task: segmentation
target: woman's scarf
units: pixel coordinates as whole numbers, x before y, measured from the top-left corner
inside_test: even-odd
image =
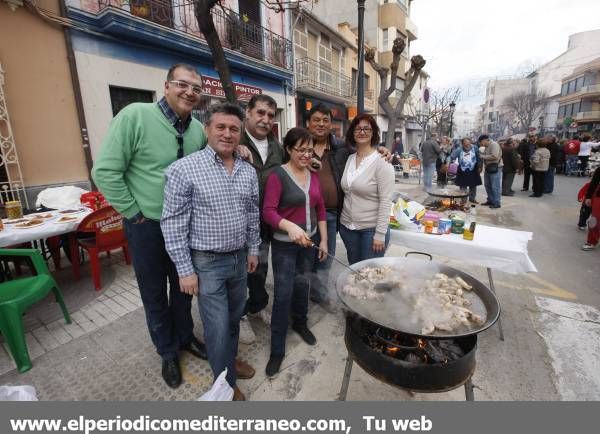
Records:
[[[465,151],[462,147],[459,157],[459,161],[460,167],[463,172],[475,170],[474,169],[477,163],[477,157],[476,152],[473,146],[469,151]]]

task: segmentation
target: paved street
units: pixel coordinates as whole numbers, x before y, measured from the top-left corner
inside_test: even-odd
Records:
[[[496,211],[480,206],[478,217],[482,223],[533,232],[534,236],[529,245],[530,256],[539,270],[538,274],[516,275],[494,272],[496,287],[502,308],[505,342],[499,341],[497,326],[479,335],[476,372],[473,378],[476,400],[600,400],[600,293],[598,281],[600,266],[600,249],[590,252],[580,251],[586,235],[576,228],[579,206],[575,195],[585,179],[558,176],[554,194],[537,200],[520,191],[521,177],[514,181],[515,197],[503,198],[502,208]],[[0,347],[0,384],[29,384],[35,386],[41,400],[194,400],[209,388],[212,379],[207,362],[182,354],[184,384],[176,390],[168,389],[161,378],[159,357],[155,354],[146,329],[144,315],[132,269],[124,264],[120,255],[114,254],[103,263],[103,291],[95,294],[89,275],[85,274],[78,283],[71,283],[70,269],[60,270],[58,279],[74,321],[72,325],[66,326],[57,307],[49,297],[27,313],[24,319],[33,368],[25,374],[18,374],[5,349]],[[268,330],[257,318],[252,320],[259,341],[252,345],[240,345],[240,356],[255,366],[257,374],[253,379],[239,382],[240,388],[251,400],[335,400],[341,384],[346,354],[343,338],[343,317],[341,313],[331,315],[311,303],[310,322],[319,342],[313,347],[306,346],[294,332],[288,336],[288,352],[278,376],[269,381],[263,372],[268,356]],[[440,394],[411,394],[383,384],[354,365],[347,400],[464,400],[463,388]],[[487,283],[486,269],[436,256],[435,260],[457,267]],[[397,189],[418,198],[424,197],[419,185],[397,184]],[[387,256],[402,256],[406,249],[392,245]],[[338,256],[345,260],[345,252],[341,240],[338,244]],[[201,332],[197,311],[194,311],[198,336]],[[482,187],[477,199],[485,199]]]

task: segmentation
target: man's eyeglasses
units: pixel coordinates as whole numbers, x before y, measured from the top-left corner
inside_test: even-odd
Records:
[[[354,133],[358,133],[359,132],[364,133],[368,133],[372,131],[372,128],[368,127],[357,127],[354,131]]]
[[[292,149],[300,154],[309,155],[313,155],[314,151],[314,148],[301,148],[303,149],[292,148]]]
[[[191,84],[184,81],[176,80],[172,80],[168,82],[175,85],[178,88],[186,91],[191,88],[192,92],[197,95],[200,95],[202,92],[202,87],[200,86]]]
[[[184,145],[183,136],[181,135],[177,135],[176,137],[178,145],[177,159],[181,159],[184,155],[183,143]]]

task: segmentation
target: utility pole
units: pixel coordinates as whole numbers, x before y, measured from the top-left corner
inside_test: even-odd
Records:
[[[365,56],[364,49],[364,22],[365,0],[357,0],[358,6],[358,60],[357,105],[357,114],[362,114],[364,111],[364,60]]]

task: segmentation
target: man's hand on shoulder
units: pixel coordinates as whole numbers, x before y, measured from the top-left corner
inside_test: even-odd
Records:
[[[238,145],[237,147],[237,151],[241,158],[251,163],[253,163],[253,158],[252,154],[247,146],[243,145]]]
[[[378,146],[377,150],[386,161],[389,162],[392,160],[393,156],[393,154],[384,146]]]
[[[197,295],[199,290],[199,281],[198,277],[195,273],[191,275],[179,278],[180,290],[182,292],[189,295]]]

